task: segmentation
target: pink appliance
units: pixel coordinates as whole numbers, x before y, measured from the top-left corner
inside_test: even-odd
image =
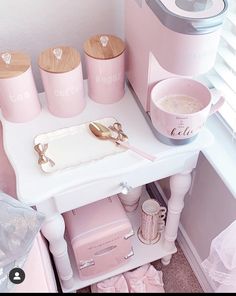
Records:
[[[127,0],[125,3],[125,38],[127,49],[127,78],[133,91],[138,103],[153,131],[162,142],[172,145],[181,145],[190,142],[193,138],[177,140],[162,136],[153,126],[150,115],[150,94],[153,86],[162,80],[174,77],[196,77],[207,72],[213,67],[215,60],[224,17],[228,7],[227,0]]]
[[[88,279],[108,272],[126,263],[129,258],[134,254],[132,248],[131,240],[130,238],[134,233],[132,226],[118,197],[115,195],[79,208],[64,214],[66,228],[74,253],[79,273],[80,279]]]

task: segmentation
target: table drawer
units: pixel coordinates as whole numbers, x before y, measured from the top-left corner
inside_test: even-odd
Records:
[[[58,210],[62,213],[73,209],[93,202],[113,195],[121,192],[123,188],[123,183],[134,188],[139,186],[145,184],[145,180],[141,176],[137,176],[136,179],[132,178],[132,174],[128,174],[120,175],[115,177],[107,178],[97,181],[92,181],[88,184],[87,184],[72,188],[71,189],[59,194],[56,196],[54,196],[55,202]]]
[[[196,164],[197,157],[192,155],[184,155],[176,159],[173,166],[171,167],[169,161],[162,161],[155,163],[149,163],[151,164],[134,168],[128,172],[120,174],[115,175],[94,181],[75,187],[54,196],[54,198],[58,211],[62,213],[84,205],[104,198],[121,192],[122,188],[122,183],[125,183],[133,188],[164,178],[168,176],[173,175],[186,170],[186,162],[187,164],[187,168],[194,168]]]

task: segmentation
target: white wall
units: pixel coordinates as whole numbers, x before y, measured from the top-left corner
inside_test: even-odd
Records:
[[[79,50],[82,57],[82,62],[85,79],[86,74],[83,57],[83,44],[86,39],[95,34],[104,33],[114,34],[122,38],[123,36],[123,0],[1,0],[0,15],[0,51],[12,50],[23,51],[29,54],[32,60],[32,66],[37,88],[39,92],[43,91],[41,80],[37,64],[37,59],[40,52],[46,48],[61,45],[73,46]]]

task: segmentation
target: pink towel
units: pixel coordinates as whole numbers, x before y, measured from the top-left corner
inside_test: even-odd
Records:
[[[129,292],[152,292],[163,293],[165,292],[163,287],[162,272],[157,270],[150,264],[146,264],[132,271],[129,271],[123,274],[127,282],[129,290]]]
[[[124,274],[121,274],[105,280],[92,285],[91,286],[91,292],[94,293],[120,293],[129,292],[128,288],[127,283],[123,275]]]

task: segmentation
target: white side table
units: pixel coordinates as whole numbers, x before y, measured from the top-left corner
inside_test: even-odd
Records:
[[[213,140],[212,135],[205,127],[192,143],[182,146],[168,146],[161,143],[156,139],[138,107],[130,91],[126,88],[126,93],[123,99],[114,104],[106,105],[95,103],[87,97],[87,105],[82,114],[72,118],[57,118],[48,112],[45,102],[45,97],[43,93],[39,95],[42,103],[42,111],[39,116],[30,122],[18,124],[8,122],[1,116],[3,127],[4,146],[8,157],[15,171],[17,184],[17,194],[20,201],[31,206],[35,206],[46,215],[46,221],[42,228],[42,232],[49,242],[63,290],[68,292],[84,287],[96,282],[155,260],[162,258],[163,264],[169,264],[172,254],[176,252],[175,242],[178,228],[180,215],[184,205],[184,197],[191,184],[191,172],[197,163],[199,152],[204,148],[210,145]],[[133,237],[134,255],[127,264],[107,274],[89,280],[81,281],[78,276],[73,255],[70,251],[70,245],[64,237],[65,227],[64,220],[61,214],[65,212],[115,194],[121,192],[121,183],[125,182],[133,188],[164,178],[171,175],[171,197],[168,204],[168,212],[165,230],[160,241],[153,245],[145,245],[138,240],[137,235]],[[48,175],[42,172],[37,163],[37,156],[33,148],[33,141],[36,135],[65,127],[76,125],[93,120],[100,119],[105,117],[114,117],[121,122],[129,138],[130,144],[140,148],[148,153],[156,155],[159,159],[153,162],[143,158],[131,151],[127,151],[98,161],[63,172]],[[132,212],[129,216],[136,233],[140,223],[138,211],[134,215]],[[88,85],[84,80],[85,91]],[[147,191],[142,198],[147,198]]]

